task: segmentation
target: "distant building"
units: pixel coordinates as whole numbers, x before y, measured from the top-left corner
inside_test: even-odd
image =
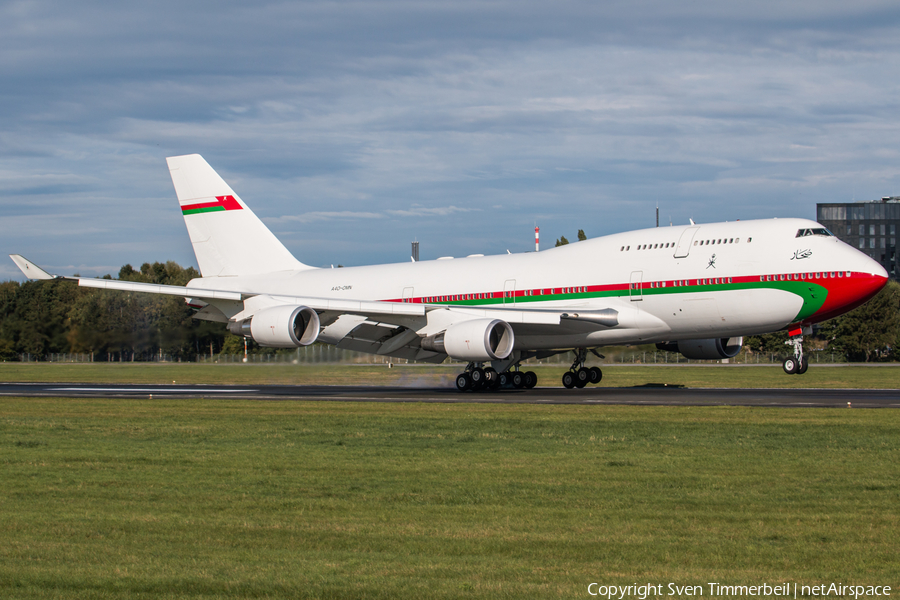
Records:
[[[892,279],[900,279],[900,267],[897,254],[897,234],[900,227],[900,196],[883,197],[880,201],[817,204],[817,221],[826,227],[840,239],[863,252],[883,265]]]

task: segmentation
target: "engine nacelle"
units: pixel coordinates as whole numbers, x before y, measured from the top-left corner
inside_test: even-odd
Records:
[[[423,339],[421,343],[422,347],[427,350],[445,353],[456,360],[474,361],[478,362],[492,360],[501,360],[506,358],[511,354],[514,344],[514,334],[511,326],[501,319],[475,319],[452,325],[443,332]]]
[[[738,354],[742,346],[743,337],[733,337],[731,338],[722,338],[687,340],[656,344],[657,349],[678,352],[690,359],[703,359],[710,360],[732,358]]]
[[[262,346],[282,348],[289,348],[309,345],[316,341],[320,327],[320,321],[317,313],[309,307],[284,305],[266,308],[259,311],[250,318],[231,328],[232,332],[249,337]]]

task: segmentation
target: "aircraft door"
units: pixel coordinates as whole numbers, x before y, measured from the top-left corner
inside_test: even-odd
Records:
[[[629,292],[631,301],[642,301],[642,271],[635,271],[631,273],[630,286]]]
[[[414,291],[414,287],[404,287],[402,294],[402,302],[407,303],[412,302]]]
[[[690,227],[685,229],[680,238],[673,258],[686,258],[689,254],[693,239],[696,233],[699,229],[699,227]]]
[[[506,280],[504,285],[503,304],[514,304],[515,302],[516,280],[512,279],[510,280]]]

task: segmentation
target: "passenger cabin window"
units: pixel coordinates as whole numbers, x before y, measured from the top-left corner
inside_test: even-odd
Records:
[[[809,228],[805,229],[799,229],[795,237],[818,236],[833,237],[833,235],[828,229],[824,228]]]

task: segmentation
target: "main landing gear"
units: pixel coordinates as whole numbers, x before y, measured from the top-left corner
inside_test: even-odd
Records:
[[[465,371],[456,376],[456,386],[459,391],[492,391],[501,388],[530,389],[536,386],[537,380],[537,375],[533,371],[524,372],[518,370],[518,364],[514,365],[516,370],[499,373],[491,367],[483,367],[482,363],[468,363]]]
[[[602,372],[600,368],[596,367],[587,368],[584,365],[587,353],[586,349],[581,348],[576,350],[576,357],[569,371],[564,374],[562,378],[563,385],[568,389],[585,387],[588,383],[595,384],[599,383],[602,378]]]
[[[792,356],[788,357],[783,363],[783,370],[788,374],[804,374],[809,368],[808,358],[803,352],[802,343],[804,330],[800,329],[791,332],[791,337],[785,344],[793,347]]]
[[[462,392],[471,391],[492,391],[500,389],[530,389],[536,386],[538,380],[534,371],[519,371],[519,365],[521,361],[531,358],[543,359],[565,351],[551,350],[537,352],[516,351],[506,359],[492,362],[492,367],[479,362],[470,362],[462,373],[457,376],[455,382],[457,389]],[[586,368],[584,364],[588,351],[582,348],[575,351],[576,357],[569,371],[563,375],[562,381],[565,388],[584,388],[588,383],[597,384],[602,380],[602,371],[597,367]],[[601,359],[605,358],[595,350],[589,350]]]

